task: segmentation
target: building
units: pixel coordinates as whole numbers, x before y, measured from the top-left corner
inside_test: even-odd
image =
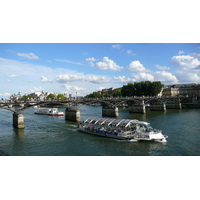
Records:
[[[169,85],[165,85],[163,90],[162,92],[162,96],[169,96],[173,97],[178,96],[193,96],[200,97],[200,84],[192,83],[188,83],[190,84],[177,84]]]
[[[122,88],[117,88],[111,87],[113,88],[104,89],[103,88],[101,92],[102,96],[104,94],[112,95],[114,92],[115,91],[119,89],[120,89]]]
[[[19,94],[14,94],[10,96],[10,100],[13,101],[17,101],[21,96],[20,92],[17,93]]]

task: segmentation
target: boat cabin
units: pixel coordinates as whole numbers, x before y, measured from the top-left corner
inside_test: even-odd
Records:
[[[97,118],[89,118],[83,122],[84,125],[94,127],[98,129],[102,128],[106,130],[110,129],[115,130],[119,132],[127,132],[134,131],[143,133],[146,132],[150,132],[153,130],[149,123],[132,119],[134,120],[128,119],[119,119],[105,118],[101,118],[95,117]]]

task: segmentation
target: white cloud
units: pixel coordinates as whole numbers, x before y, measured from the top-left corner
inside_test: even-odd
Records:
[[[163,71],[169,71],[170,69],[170,67],[163,66],[157,65],[156,66],[157,68]]]
[[[57,82],[61,83],[70,82],[79,81],[83,81],[84,79],[84,77],[83,76],[71,75],[66,74],[62,75],[58,75],[56,79]]]
[[[80,62],[76,62],[64,59],[53,59],[56,61],[68,63],[73,64],[80,65],[84,65]]]
[[[92,62],[93,61],[97,61],[97,58],[96,60],[93,56],[92,58],[87,58],[84,60]]]
[[[148,81],[160,81],[164,83],[177,83],[178,81],[179,80],[175,76],[168,72],[164,71],[158,71],[154,73],[154,72],[147,73],[145,72],[137,72],[132,74],[132,77],[125,78],[127,77],[123,76],[113,77],[118,81],[116,82],[123,83],[133,82]]]
[[[108,78],[104,77],[100,77],[93,75],[88,75],[87,77],[86,75],[86,80],[84,81],[88,81],[92,83],[99,84],[105,83],[109,82]]]
[[[185,70],[187,71],[178,71],[176,75],[180,83],[182,82],[183,83],[188,82],[192,82],[192,83],[194,82],[199,83],[200,81],[200,76],[196,73],[194,73],[194,72],[190,70]]]
[[[184,56],[184,55],[180,56],[175,56],[171,58],[170,62],[171,64],[182,68],[182,70],[193,69],[200,65],[200,61],[197,59],[189,55]]]
[[[85,89],[80,87],[75,86],[71,86],[67,84],[62,84],[62,87],[69,92],[73,92],[73,94],[75,90],[75,92],[78,91],[76,92],[85,91]]]
[[[127,68],[129,72],[147,72],[148,70],[139,62],[141,61],[132,61]]]
[[[39,57],[32,53],[17,53],[17,55],[23,58],[31,60],[35,60],[39,59]]]
[[[200,54],[195,53],[191,53],[190,56],[200,58]]]
[[[156,73],[155,71],[154,77],[155,75],[155,80],[158,81],[160,81],[164,83],[170,83],[168,84],[173,83],[178,83],[178,79],[176,78],[177,77],[168,72],[164,71],[157,71]]]
[[[77,81],[78,82],[82,81],[89,82],[97,84],[106,83],[109,81],[108,78],[100,76],[92,75],[69,75],[65,74],[63,75],[58,75],[56,79],[57,82],[62,83],[73,82]]]
[[[112,60],[107,57],[104,57],[102,61],[103,62],[96,62],[98,63],[94,64],[94,67],[102,70],[108,70],[119,71],[124,68],[122,67],[121,67],[118,65]]]
[[[43,76],[41,76],[41,82],[46,83],[52,83],[52,81],[47,78]]]
[[[9,72],[12,72],[12,74],[20,76],[28,76],[32,77],[37,76],[39,77],[44,74],[46,75],[49,74],[54,74],[57,72],[49,67],[47,67],[39,65],[31,64],[32,63],[18,61],[1,58],[0,59],[0,73],[10,75],[11,73]]]
[[[112,48],[120,49],[121,47],[121,45],[117,44],[116,45],[112,45]]]
[[[176,76],[178,78],[179,82],[194,82],[199,83],[200,81],[200,65],[198,66],[197,67],[193,69],[189,69],[179,70],[177,71]]]
[[[134,81],[132,80],[134,79],[128,78],[127,78],[124,76],[116,76],[118,77],[114,76],[112,77],[116,80],[118,80],[115,82],[122,83],[126,83]]]
[[[143,81],[148,81],[146,80],[150,81],[154,81],[154,76],[148,73],[142,72],[140,72],[136,74],[133,74],[134,81],[138,82]]]
[[[137,54],[134,54],[132,50],[130,49],[125,52],[129,55],[135,55]]]
[[[124,83],[133,82],[137,82],[150,80],[148,81],[154,81],[154,76],[148,73],[142,72],[137,72],[139,73],[134,73],[133,72],[132,77],[118,76],[119,77],[113,76],[113,78],[118,81],[115,82],[126,84]]]
[[[4,97],[11,96],[11,94],[7,92],[3,92],[5,93],[0,93],[1,98]]]
[[[12,60],[0,58],[0,74],[1,80],[12,79],[7,77],[12,73],[18,75],[22,78],[15,82],[15,84],[8,84],[12,82],[7,82],[7,91],[14,94],[19,90],[22,94],[25,93],[30,93],[30,87],[32,92],[42,90],[46,92],[53,91],[58,92],[62,92],[60,86],[63,84],[70,84],[71,82],[76,83],[76,86],[86,89],[88,91],[82,92],[82,94],[86,93],[87,94],[91,92],[96,89],[96,85],[99,84],[106,85],[103,87],[110,87],[109,82],[111,81],[109,76],[96,75],[92,74],[85,74],[77,71],[64,68],[53,68],[40,65],[31,64],[31,63]],[[51,81],[52,79],[52,84],[43,84]],[[39,87],[42,83],[43,88]],[[33,84],[34,81],[34,86]]]
[[[178,67],[179,67],[179,69],[176,74],[176,76],[180,83],[183,82],[185,83],[190,82],[200,82],[200,74],[199,76],[200,68],[200,62],[197,58],[193,58],[199,56],[199,54],[193,53],[192,54],[183,56],[175,56],[171,58],[170,63]]]
[[[19,76],[15,74],[14,74],[10,74],[8,75],[10,78],[14,78]]]
[[[32,92],[39,92],[40,90],[40,92],[44,90],[42,87],[34,87],[29,90]]]
[[[184,54],[186,52],[179,50],[178,54],[181,55],[179,54]]]

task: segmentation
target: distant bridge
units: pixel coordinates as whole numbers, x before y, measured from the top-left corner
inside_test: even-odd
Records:
[[[42,101],[36,102],[37,101],[32,102],[28,101],[24,102],[20,101],[16,102],[5,102],[0,103],[0,107],[7,106],[10,108],[13,107],[20,107],[24,109],[38,105],[52,105],[57,106],[61,105],[65,107],[76,106],[83,104],[91,105],[95,104],[99,104],[103,106],[115,107],[122,106],[125,104],[129,106],[145,104],[155,105],[164,104],[173,104],[178,103],[187,104],[194,103],[195,100],[197,104],[197,99],[194,100],[194,97],[106,97],[102,98],[81,98],[71,99],[69,98],[65,100]]]

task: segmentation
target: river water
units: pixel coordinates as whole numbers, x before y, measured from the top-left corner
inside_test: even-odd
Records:
[[[151,126],[154,128],[162,130],[163,134],[168,136],[167,143],[161,143],[150,141],[140,141],[138,142],[122,141],[95,136],[80,132],[76,130],[76,122],[65,121],[64,116],[54,117],[56,116],[34,115],[34,108],[30,108],[22,112],[25,123],[25,128],[21,130],[13,128],[12,123],[12,112],[6,110],[0,109],[0,151],[11,156],[200,156],[200,109],[182,109],[178,110],[174,109],[165,111],[149,111],[148,109],[146,114],[140,114],[130,113],[125,109],[119,109],[119,118],[136,119],[150,122]],[[101,117],[102,113],[102,108],[99,106],[81,106],[79,109],[81,113],[81,121],[92,116],[97,117]],[[59,110],[64,111],[61,107]]]

